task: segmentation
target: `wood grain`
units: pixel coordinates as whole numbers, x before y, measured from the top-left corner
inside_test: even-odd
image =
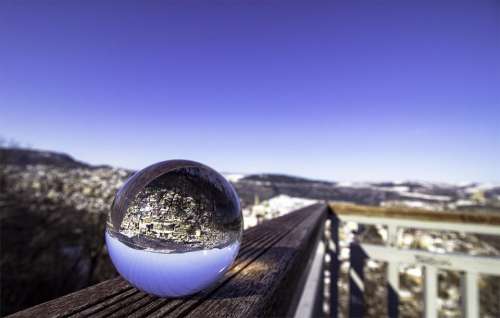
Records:
[[[222,279],[209,289],[187,298],[168,299],[151,296],[136,289],[119,277],[14,314],[8,317],[175,317],[251,317],[290,316],[293,312],[302,288],[303,278],[307,273],[309,260],[315,249],[328,209],[325,204],[316,204],[264,223],[245,232],[240,252],[236,261]]]

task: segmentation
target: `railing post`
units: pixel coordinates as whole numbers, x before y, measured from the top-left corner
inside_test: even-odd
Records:
[[[478,274],[474,272],[469,272],[467,271],[462,274],[462,279],[461,284],[462,292],[461,294],[462,298],[463,310],[465,318],[475,318],[479,317],[480,313],[479,297],[478,282]]]
[[[350,294],[349,309],[350,317],[363,317],[365,312],[364,291],[364,268],[365,262],[368,257],[359,243],[354,242],[350,244],[350,263],[349,280]]]
[[[437,290],[438,286],[437,275],[437,269],[432,266],[426,265],[424,268],[424,275],[425,279],[424,288],[424,304],[425,308],[424,317],[427,318],[437,318],[437,302],[438,294]]]

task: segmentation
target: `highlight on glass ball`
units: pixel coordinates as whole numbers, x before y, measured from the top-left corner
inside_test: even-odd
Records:
[[[215,283],[229,268],[238,254],[242,233],[242,217],[239,199],[232,185],[221,175],[214,170],[197,162],[182,160],[169,160],[152,165],[134,174],[117,193],[108,217],[105,236],[109,255],[118,272],[131,284],[141,290],[160,297],[178,297],[196,293]]]

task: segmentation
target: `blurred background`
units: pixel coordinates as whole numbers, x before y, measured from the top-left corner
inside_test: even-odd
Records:
[[[11,313],[116,276],[103,242],[106,214],[116,191],[135,170],[161,160],[183,158],[202,162],[223,173],[232,182],[241,198],[246,228],[317,201],[327,200],[379,206],[408,207],[437,211],[500,212],[500,2],[491,0],[425,1],[240,0],[194,1],[7,1],[0,2],[0,119],[1,315]],[[498,241],[457,234],[413,233],[412,243],[423,249],[500,256]],[[444,273],[440,314],[446,317],[460,317],[457,277]],[[483,316],[499,317],[500,281],[496,278],[483,278],[481,302]],[[408,272],[408,316],[419,315],[418,273]]]

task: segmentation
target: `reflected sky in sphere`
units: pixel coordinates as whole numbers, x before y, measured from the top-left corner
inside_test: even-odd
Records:
[[[179,253],[159,253],[136,249],[132,249],[107,233],[106,234],[106,242],[111,257],[119,273],[134,286],[148,293],[163,297],[176,297],[195,293],[209,286],[223,275],[234,260],[239,250],[239,241],[222,248],[218,248]]]
[[[157,163],[134,174],[117,193],[108,217],[106,233],[106,241],[110,256],[118,272],[134,286],[148,293],[163,297],[177,297],[195,293],[209,286],[219,279],[229,268],[238,253],[242,232],[242,218],[239,200],[234,189],[228,181],[214,170],[199,163],[183,160],[173,160]]]

